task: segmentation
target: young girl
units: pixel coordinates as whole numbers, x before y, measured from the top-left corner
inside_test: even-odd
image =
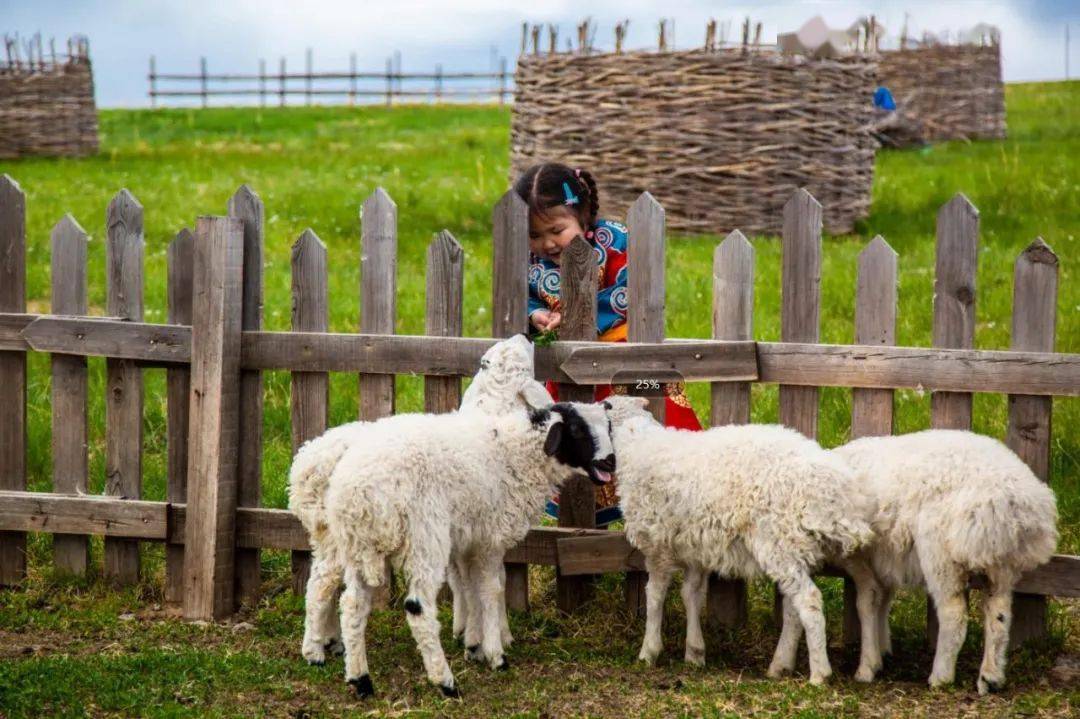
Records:
[[[627,340],[627,228],[620,223],[598,218],[599,198],[596,182],[588,171],[570,168],[560,163],[545,163],[531,166],[516,182],[514,188],[530,209],[529,321],[534,332],[556,330],[561,324],[559,293],[561,254],[574,238],[580,235],[593,246],[598,267],[597,334],[600,341],[623,342]],[[702,429],[680,384],[665,384],[665,421],[667,426],[695,430]],[[614,482],[597,491],[596,525],[601,528],[621,517],[617,502],[617,490]],[[607,384],[596,387],[595,399],[600,400],[615,391],[626,391]],[[548,503],[548,514],[557,518],[558,508],[557,499]],[[557,387],[548,382],[548,391],[557,399]]]

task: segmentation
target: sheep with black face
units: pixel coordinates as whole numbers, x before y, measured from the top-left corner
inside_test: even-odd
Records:
[[[372,694],[364,636],[373,590],[383,582],[386,558],[403,570],[407,579],[406,618],[421,652],[427,676],[448,695],[457,695],[455,682],[439,640],[436,599],[453,555],[471,557],[479,603],[483,656],[494,669],[506,666],[501,638],[500,602],[502,561],[506,551],[524,539],[535,516],[548,498],[575,469],[585,472],[597,484],[609,483],[616,461],[603,405],[558,403],[546,408],[492,415],[481,412],[460,412],[438,415],[399,415],[361,426],[331,474],[325,500],[329,552],[344,569],[346,587],[340,601],[347,681],[363,696]]]

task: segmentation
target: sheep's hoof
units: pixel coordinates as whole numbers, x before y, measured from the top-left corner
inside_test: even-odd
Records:
[[[684,657],[685,662],[694,666],[701,667],[705,667],[705,651],[704,647],[691,647],[687,646]]]
[[[332,638],[324,646],[325,652],[335,656],[342,656],[344,653],[344,645],[340,638]]]
[[[955,678],[951,676],[939,676],[932,673],[928,680],[930,688],[935,689],[944,687],[953,684]]]
[[[818,686],[824,685],[832,674],[822,674],[814,675],[812,674],[809,681],[811,685]]]
[[[307,664],[310,666],[325,666],[325,659],[312,658],[307,660]]]
[[[985,695],[989,693],[995,693],[1004,688],[1004,680],[995,680],[987,678],[985,675],[980,674],[980,675],[977,681],[977,690],[980,695]]]
[[[460,694],[458,690],[455,686],[451,685],[441,684],[440,688],[444,696],[450,698],[460,698]]]
[[[874,670],[869,667],[864,666],[860,666],[854,676],[855,681],[865,683],[869,683],[874,680],[876,673]]]
[[[321,666],[325,663],[326,655],[324,646],[318,643],[305,641],[302,647],[302,655],[309,665]]]
[[[349,679],[347,683],[355,689],[358,698],[363,699],[374,696],[374,691],[372,681],[367,673],[358,678]]]
[[[483,654],[481,645],[477,644],[466,647],[465,658],[470,661],[483,661]]]
[[[657,657],[657,653],[648,652],[643,650],[639,653],[638,660],[644,663],[649,666],[653,666],[655,663]]]
[[[493,668],[499,671],[508,671],[510,667],[507,657],[503,656],[500,662]]]
[[[794,672],[792,668],[777,662],[773,662],[769,667],[767,671],[767,677],[771,679],[780,679]]]

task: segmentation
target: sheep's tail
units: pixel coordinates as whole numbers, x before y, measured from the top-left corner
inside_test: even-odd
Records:
[[[1004,565],[1012,567],[1022,572],[1032,569],[1050,560],[1056,548],[1058,540],[1056,504],[1052,490],[1045,484],[1033,476],[1012,491],[990,494],[972,489],[956,512],[957,517],[963,517],[962,521],[950,522],[955,531],[947,533],[948,548],[953,556],[974,566],[989,567]]]
[[[332,431],[304,444],[298,451],[291,466],[289,480],[289,508],[307,530],[312,540],[317,541],[326,533],[325,495],[331,475],[347,448],[347,444],[339,434]]]

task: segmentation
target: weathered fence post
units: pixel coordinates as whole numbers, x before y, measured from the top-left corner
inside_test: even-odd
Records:
[[[355,53],[350,53],[350,67],[349,80],[350,78],[349,106],[354,106],[356,102],[357,82],[357,57]]]
[[[895,333],[897,306],[897,255],[881,236],[876,236],[859,255],[858,262],[856,297],[855,343],[861,345],[895,345]],[[852,392],[852,410],[851,439],[865,436],[891,435],[893,431],[893,390],[855,388]],[[846,576],[844,582],[844,613],[843,636],[845,644],[852,645],[860,640],[860,624],[855,603],[856,598],[854,582]]]
[[[629,208],[627,219],[628,233],[633,239],[628,246],[627,338],[631,342],[662,342],[665,336],[665,303],[666,279],[665,268],[666,246],[664,208],[647,192],[643,192]],[[625,579],[625,601],[628,611],[634,616],[644,616],[646,608],[645,590],[648,577],[647,572],[627,572]],[[665,418],[665,402],[662,396],[650,398],[649,410],[658,421],[663,423]],[[662,388],[664,378],[660,378]]]
[[[718,245],[713,255],[713,337],[718,340],[749,341],[753,339],[753,309],[754,249],[741,232],[735,229]],[[733,628],[744,624],[748,615],[746,584],[744,580],[730,580],[711,574],[709,578],[706,609],[709,624]],[[711,386],[711,401],[710,426],[749,423],[751,406],[750,382],[713,382]]]
[[[194,252],[192,348],[191,368],[189,481],[186,513],[184,617],[195,620],[215,620],[231,614],[234,609],[237,484],[236,477],[239,435],[239,387],[243,284],[243,223],[233,217],[199,217]]]
[[[561,278],[560,294],[562,309],[562,321],[559,335],[562,340],[596,340],[597,276],[595,254],[590,244],[578,235],[563,251],[560,270]],[[576,474],[564,483],[560,492],[558,522],[560,527],[595,528],[595,491],[591,481],[585,475]],[[562,576],[557,571],[557,602],[559,609],[565,612],[572,612],[589,598],[592,592],[592,578],[588,576]],[[558,389],[560,401],[574,401],[591,402],[594,396],[594,387],[560,383]]]
[[[279,63],[279,107],[286,107],[286,58],[281,56]]]
[[[205,109],[208,105],[208,89],[207,66],[206,58],[202,57],[200,60],[200,70],[201,106]]]
[[[326,332],[329,327],[327,258],[326,248],[312,230],[307,229],[292,247],[292,331]],[[291,384],[291,409],[292,447],[294,455],[303,443],[324,433],[328,427],[329,377],[328,373],[306,372],[293,372]],[[293,592],[304,595],[310,569],[311,557],[308,551],[292,551]]]
[[[933,346],[940,347],[970,349],[974,346],[977,252],[979,225],[978,211],[963,194],[959,193],[939,210],[937,219],[936,256],[934,296]],[[931,424],[933,428],[970,429],[972,422],[972,397],[970,393],[934,392],[931,397]],[[932,599],[927,595],[927,640],[931,648],[936,647],[938,627]]]
[[[391,334],[395,333],[397,248],[397,206],[382,187],[375,190],[363,203],[361,223],[361,334]],[[359,374],[360,420],[370,421],[395,414],[395,377],[391,374]],[[390,582],[384,589],[379,589],[375,599],[376,605],[386,605],[390,600]],[[391,577],[388,564],[387,578]]]
[[[305,56],[305,97],[306,105],[310,107],[312,103],[312,81],[313,65],[312,48],[307,48]]]
[[[87,361],[85,356],[52,354],[51,361],[53,492],[82,495],[87,492],[88,463],[87,408]],[[87,235],[69,213],[53,229],[51,239],[51,312],[55,315],[86,315],[88,310],[87,289]],[[54,564],[58,570],[80,576],[86,573],[89,563],[89,536],[57,534],[53,538]]]
[[[433,240],[428,247],[427,256],[425,334],[429,336],[461,337],[463,328],[463,308],[464,254],[460,245],[449,231],[443,230]],[[425,412],[434,413],[454,411],[460,406],[461,392],[461,379],[457,377],[424,376],[424,400]]]
[[[263,381],[261,372],[248,370],[240,373],[239,451],[237,471],[238,493],[238,507],[258,507],[261,503],[262,432],[263,416]],[[228,201],[227,215],[243,222],[244,236],[242,330],[261,330],[263,297],[263,255],[264,209],[261,199],[246,185],[242,185]],[[237,548],[236,553],[236,599],[239,604],[253,605],[258,598],[261,582],[261,565],[260,550],[253,548]]]
[[[191,368],[187,366],[170,366],[166,371],[167,397],[167,478],[166,501],[185,504],[187,496],[187,477],[189,442]],[[194,239],[191,231],[184,227],[168,246],[168,320],[169,324],[192,325]],[[166,544],[165,551],[166,571],[165,598],[168,603],[181,604],[184,596],[184,544]]]
[[[0,351],[0,396],[6,399],[0,403],[0,489],[26,490],[26,353],[22,351]],[[25,239],[25,196],[16,182],[6,174],[0,177],[0,312],[26,312]],[[21,532],[0,532],[0,586],[17,584],[24,579],[26,571],[26,534]]]
[[[785,205],[782,238],[782,285],[781,338],[783,342],[798,342],[815,343],[819,342],[822,210],[821,206],[805,188],[799,188]],[[811,439],[817,439],[818,407],[818,387],[780,385],[779,390],[779,419],[781,424],[795,429]],[[782,618],[782,596],[777,586],[774,597],[774,617],[779,624]],[[746,44],[747,23],[744,27],[744,52]]]
[[[260,107],[266,108],[266,64],[264,59],[259,59],[259,89]]]
[[[527,205],[514,190],[510,188],[495,206],[493,213],[492,337],[508,337],[528,330],[528,282],[526,272],[528,265],[528,242],[529,222]],[[504,564],[506,575],[506,602],[509,609],[528,611],[528,564]],[[440,84],[441,90],[441,66],[439,66]]]
[[[155,57],[151,54],[149,62],[149,79],[151,104],[154,109],[157,105],[156,81],[157,79]]]
[[[501,105],[505,104],[506,88],[508,75],[507,66],[507,59],[503,56],[500,60],[499,89],[499,104]]]
[[[1015,264],[1011,348],[1015,350],[1053,352],[1055,348],[1056,310],[1058,279],[1058,258],[1041,238],[1037,238],[1020,255]],[[1009,395],[1009,418],[1006,442],[1030,467],[1041,480],[1049,482],[1052,396]],[[1046,635],[1046,600],[1045,596],[1014,593],[1011,632],[1011,641],[1017,644],[1029,639]]]
[[[393,85],[393,62],[391,58],[387,58],[386,63],[386,107],[392,107]]]
[[[106,494],[126,499],[140,499],[142,480],[142,440],[143,384],[142,369],[134,360],[107,359],[106,435]],[[140,322],[143,318],[143,208],[127,189],[121,189],[110,203],[107,214],[107,312],[109,316]],[[140,566],[138,541],[108,538],[104,542],[104,575],[114,583],[123,585],[138,583]]]

